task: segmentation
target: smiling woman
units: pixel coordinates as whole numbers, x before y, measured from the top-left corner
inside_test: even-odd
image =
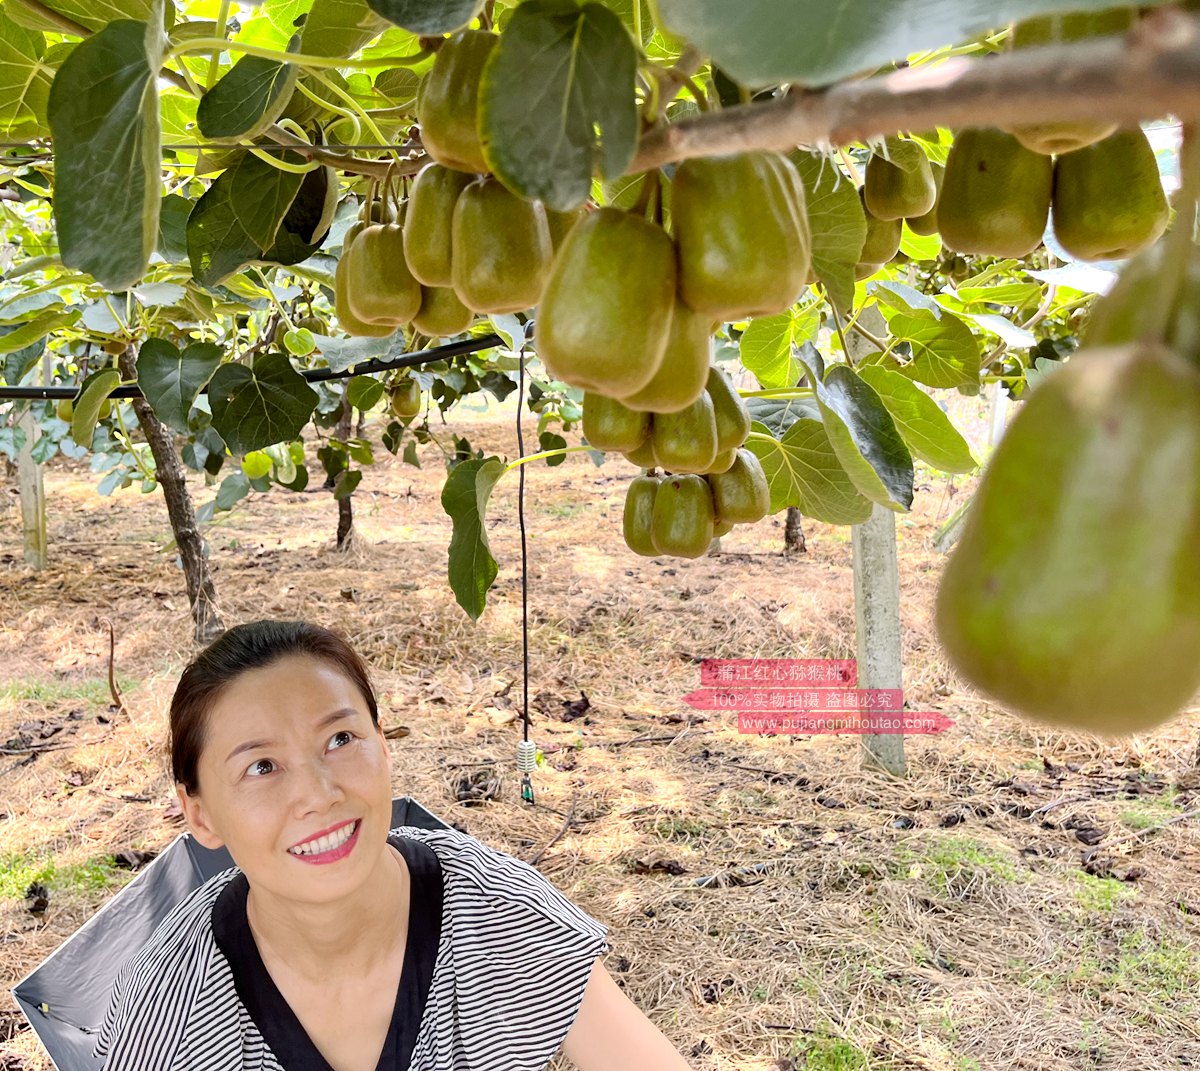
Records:
[[[607,928],[569,901],[534,868],[453,829],[390,828],[392,792],[389,755],[366,665],[340,635],[308,623],[260,621],[233,628],[199,655],[183,672],[170,708],[172,768],[191,834],[207,848],[226,847],[236,864],[181,900],[119,977],[94,1050],[110,1071],[251,1069],[265,1071],[538,1071],[561,1049],[584,1071],[670,1071],[687,1067],[670,1043],[619,989],[598,958],[608,951]]]

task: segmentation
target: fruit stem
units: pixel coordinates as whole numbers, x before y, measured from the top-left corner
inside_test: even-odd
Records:
[[[225,41],[230,4],[230,0],[220,0],[220,5],[217,17],[214,36]],[[204,84],[205,91],[209,90],[216,80],[219,73],[220,59],[223,49],[213,49]],[[181,64],[182,68],[186,71],[186,64]]]
[[[640,191],[638,199],[632,210],[633,215],[646,217],[653,196],[657,192],[659,184],[659,173],[656,169],[647,173]]]
[[[574,446],[539,452],[519,458],[505,467],[501,474],[501,477],[522,465],[540,459],[577,452],[593,451],[597,448],[590,446]]]
[[[361,125],[355,115],[349,110],[327,100],[314,92],[302,82],[297,82],[296,88],[305,96],[319,105],[350,121],[355,129],[351,141],[356,144],[361,136]]]
[[[247,148],[250,152],[277,170],[299,174],[305,174],[321,166],[320,162],[314,159],[301,164],[293,164],[271,153],[255,147],[249,142],[239,143],[239,146]]]
[[[838,147],[838,154],[845,165],[856,187],[863,185],[863,179],[858,170],[853,160],[844,147]]]
[[[653,127],[659,122],[660,94],[660,81],[658,77],[648,76],[639,71],[639,79],[645,89],[645,106],[644,121],[647,127]]]
[[[342,100],[375,139],[377,144],[384,145],[390,144],[378,127],[353,96],[342,89],[323,75],[315,71],[310,71],[309,75],[326,89]]]
[[[756,390],[737,390],[738,395],[743,398],[787,398],[811,396],[815,393],[812,388],[790,387],[786,388],[772,388]]]
[[[174,57],[197,52],[210,52],[215,49],[223,51],[237,52],[284,63],[319,69],[392,67],[418,64],[429,56],[430,52],[424,49],[416,53],[402,56],[346,58],[287,52],[218,37],[191,39],[179,42],[170,49],[168,55]]]
[[[701,112],[707,112],[711,110],[711,105],[707,97],[702,88],[698,85],[693,77],[689,77],[684,80],[684,84],[695,101]]]
[[[266,291],[280,318],[289,332],[294,330],[294,326],[286,311],[282,302],[277,296],[272,288],[267,282],[261,269],[254,269],[262,288]]]

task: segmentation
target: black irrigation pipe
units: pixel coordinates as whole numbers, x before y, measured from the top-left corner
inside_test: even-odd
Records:
[[[395,358],[370,360],[340,371],[327,368],[302,371],[302,375],[308,383],[348,378],[359,375],[368,375],[397,368],[421,366],[443,358],[467,354],[503,344],[503,339],[494,333],[479,337],[405,354]],[[79,386],[0,386],[0,400],[40,400],[73,399],[78,394]],[[134,384],[117,388],[107,397],[120,399],[142,397],[142,393]],[[199,393],[207,393],[206,387]]]

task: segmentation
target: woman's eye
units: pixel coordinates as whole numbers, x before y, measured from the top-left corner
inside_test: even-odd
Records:
[[[272,760],[265,759],[261,759],[250,765],[246,772],[252,776],[262,776],[263,774],[271,772],[269,769],[264,771],[260,769],[263,765],[273,768],[273,764]]]
[[[342,730],[335,734],[330,740],[335,741],[342,737],[347,737],[346,743],[348,743],[355,738],[352,733],[346,730]],[[338,746],[345,746],[343,745],[335,745]]]

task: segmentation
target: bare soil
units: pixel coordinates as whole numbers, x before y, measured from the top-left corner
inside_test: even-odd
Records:
[[[356,541],[347,553],[333,549],[337,508],[328,493],[256,495],[205,529],[226,625],[265,616],[302,617],[342,630],[371,663],[392,740],[395,789],[493,846],[527,860],[612,932],[608,969],[696,1068],[704,1071],[1078,1069],[1200,1068],[1200,844],[1196,832],[1198,716],[1192,711],[1154,734],[1116,742],[1036,728],[991,705],[957,680],[938,645],[930,614],[942,563],[932,536],[977,481],[920,470],[913,512],[898,519],[907,705],[955,719],[948,732],[907,738],[908,776],[899,780],[863,770],[855,737],[740,735],[734,714],[693,711],[681,698],[699,685],[702,658],[854,658],[855,634],[850,531],[806,520],[807,553],[784,556],[782,516],[733,530],[717,554],[694,561],[634,557],[619,533],[624,490],[636,471],[618,458],[597,468],[586,454],[528,466],[525,509],[528,538],[531,736],[547,756],[535,776],[536,806],[521,802],[515,764],[522,696],[520,552],[515,474],[496,487],[487,532],[501,570],[484,615],[474,623],[456,604],[445,580],[450,523],[438,500],[445,473],[441,448],[425,446],[420,470],[383,455],[355,495]],[[165,760],[166,710],[180,670],[194,653],[187,602],[160,495],[129,490],[101,499],[85,466],[58,461],[47,468],[51,567],[35,574],[23,564],[16,486],[0,489],[0,1069],[45,1069],[50,1063],[6,992],[132,877],[113,854],[159,851],[181,832]],[[512,407],[499,406],[434,429],[509,458],[517,455]],[[986,422],[981,400],[942,395],[982,461]],[[107,619],[115,629],[114,667],[128,713],[111,705]],[[460,799],[480,770],[499,798]],[[198,503],[216,490],[190,477]]]

